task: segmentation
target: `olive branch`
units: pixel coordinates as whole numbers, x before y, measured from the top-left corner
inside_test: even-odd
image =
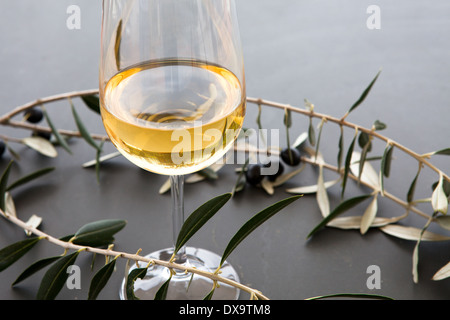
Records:
[[[285,173],[279,172],[273,177],[259,177],[250,179],[249,160],[238,170],[238,177],[231,193],[218,196],[199,207],[188,219],[180,232],[176,248],[180,248],[199,229],[237,192],[247,183],[260,187],[270,194],[274,194],[274,189],[292,179],[301,172],[306,163],[319,168],[317,183],[311,186],[290,188],[285,192],[298,194],[280,201],[261,211],[239,229],[224,251],[222,263],[240,243],[255,229],[272,216],[305,194],[316,194],[317,201],[323,220],[308,233],[308,239],[325,227],[334,227],[344,229],[359,229],[362,235],[370,228],[376,228],[392,236],[416,242],[412,258],[413,281],[418,282],[419,244],[423,241],[449,241],[449,237],[426,231],[431,223],[436,223],[444,229],[450,230],[450,221],[447,215],[450,190],[450,177],[430,162],[431,157],[438,155],[450,155],[450,148],[419,154],[379,133],[387,126],[378,120],[368,129],[345,120],[364,101],[378,78],[379,72],[352,107],[340,118],[316,112],[314,105],[306,99],[304,109],[280,103],[248,97],[247,102],[258,105],[257,126],[261,128],[262,106],[282,109],[287,137],[287,146],[283,151],[268,147],[262,150],[250,145],[235,145],[235,151],[249,154],[262,152],[278,156],[289,166],[301,166]],[[214,286],[204,299],[211,299],[215,289],[221,281],[249,293],[251,299],[269,299],[259,291],[227,279],[220,277],[220,268],[210,273],[176,264],[172,261],[149,260],[139,255],[113,251],[113,234],[123,228],[127,222],[120,220],[106,220],[92,223],[82,227],[75,234],[62,239],[57,239],[39,230],[40,218],[35,216],[25,223],[17,217],[10,191],[16,187],[51,172],[54,168],[46,168],[30,174],[8,185],[9,171],[12,165],[12,160],[3,173],[0,182],[0,212],[8,220],[36,236],[25,239],[0,250],[0,271],[6,269],[26,253],[38,242],[44,239],[63,248],[65,252],[60,256],[40,260],[23,272],[13,284],[18,283],[37,271],[52,264],[43,279],[37,297],[44,299],[55,298],[68,275],[61,268],[74,262],[79,253],[85,251],[112,257],[94,276],[88,298],[95,299],[113,272],[116,260],[120,258],[147,263],[147,267],[135,269],[128,277],[130,287],[129,298],[135,298],[131,291],[134,281],[145,275],[147,268],[155,264],[204,276],[213,280]],[[87,90],[61,94],[36,100],[15,108],[0,117],[0,125],[30,130],[34,136],[21,139],[0,134],[4,149],[8,149],[13,157],[19,160],[20,156],[9,143],[20,143],[50,157],[57,157],[58,145],[72,154],[66,139],[70,137],[82,138],[95,149],[95,159],[83,167],[96,166],[97,179],[101,162],[116,157],[118,153],[101,156],[104,142],[109,140],[108,136],[88,133],[72,102],[72,98],[81,98],[90,109],[99,114],[98,90]],[[410,185],[405,201],[385,190],[385,181],[389,176],[394,149],[418,161],[418,170]],[[72,131],[57,128],[46,111],[45,104],[66,99],[70,105],[78,130]],[[323,127],[329,123],[338,124],[340,131],[338,146],[337,165],[327,164],[320,151],[320,143]],[[415,191],[419,176],[426,166],[437,175],[437,181],[432,187],[430,198],[415,200]],[[302,134],[291,144],[288,131],[292,125],[291,112],[309,117],[308,131]],[[378,203],[380,197],[387,198],[403,208],[406,213],[397,217],[377,217]],[[371,193],[345,199],[345,190],[349,179],[372,189]],[[217,172],[224,165],[213,165],[188,178],[187,182],[197,182],[207,179],[217,179]],[[422,229],[400,225],[396,223],[408,216],[411,211],[427,220]],[[341,202],[334,208],[330,207],[327,189],[341,182]],[[344,212],[371,198],[364,214],[359,216],[340,217]],[[386,143],[382,156],[368,157],[375,140]],[[440,280],[450,276],[450,262],[435,273],[433,280]],[[344,128],[353,130],[354,134],[348,148],[344,148]],[[338,173],[338,179],[331,181],[324,181],[324,169]],[[432,214],[427,214],[416,206],[423,201],[431,204]],[[162,286],[155,298],[164,298],[170,280]],[[370,163],[375,160],[381,161],[378,173]],[[27,121],[17,121],[13,118],[23,113]],[[166,182],[161,188],[161,194],[169,189]],[[313,119],[320,119],[319,126],[315,129]],[[43,118],[48,126],[38,125]],[[299,161],[294,162],[295,155],[300,155]],[[76,250],[68,256],[68,250]],[[50,133],[53,137],[53,143],[49,139]],[[109,246],[105,250],[98,246]]]

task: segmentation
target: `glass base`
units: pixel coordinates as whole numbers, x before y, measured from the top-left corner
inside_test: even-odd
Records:
[[[196,274],[192,275],[191,273],[185,274],[181,272],[172,276],[166,298],[168,300],[203,300],[213,287],[213,281],[208,278]],[[156,265],[148,268],[146,276],[142,279],[136,279],[134,286],[134,293],[136,297],[142,300],[154,300],[156,293],[162,285],[170,277],[170,272],[168,268]],[[192,267],[209,272],[214,272],[220,264],[221,256],[204,249],[190,247],[186,247],[186,252],[187,264]],[[219,287],[215,289],[212,300],[237,300],[239,296],[240,290],[225,283],[219,282]],[[222,267],[220,276],[239,282],[239,278],[234,268],[225,261]],[[169,248],[154,252],[146,256],[147,258],[168,261],[172,255],[173,249]],[[124,278],[120,292],[120,299],[126,300],[126,280]],[[145,267],[147,263],[139,262],[139,267]],[[135,262],[129,271],[136,268]]]

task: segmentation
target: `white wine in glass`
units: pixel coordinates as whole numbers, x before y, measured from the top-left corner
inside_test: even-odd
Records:
[[[173,235],[175,241],[184,219],[183,192],[183,175],[196,172],[220,160],[232,146],[243,124],[246,102],[243,60],[234,0],[103,0],[103,10],[100,73],[100,95],[102,119],[107,133],[115,147],[129,160],[136,165],[151,172],[170,176],[172,196]],[[213,282],[208,278],[179,271],[172,277],[167,294],[167,299],[203,299],[213,287]],[[175,262],[211,272],[216,271],[222,257],[202,248],[184,247],[177,252]],[[134,295],[141,299],[154,299],[156,293],[170,275],[170,269],[154,265],[149,268],[146,276],[134,283]],[[214,293],[213,299],[238,299],[239,290],[223,283]],[[226,262],[221,267],[221,276],[238,281],[239,277],[233,267]],[[173,253],[173,248],[167,248],[147,255],[151,259],[169,260]],[[126,299],[125,279],[119,297]]]

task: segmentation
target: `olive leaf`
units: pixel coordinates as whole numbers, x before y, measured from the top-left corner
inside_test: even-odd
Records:
[[[391,224],[392,225],[387,225],[379,228],[380,230],[389,235],[402,239],[406,240],[417,241],[421,238],[421,241],[446,241],[450,240],[450,237],[442,235],[428,231],[423,232],[422,237],[421,235],[422,229],[417,228],[413,227]]]
[[[345,160],[344,172],[343,174],[342,185],[341,196],[343,199],[345,190],[349,171],[354,148],[355,142],[357,135],[358,130],[356,128],[355,133],[355,134],[348,149]]]
[[[100,157],[100,158],[91,160],[84,163],[83,163],[82,167],[85,168],[96,166],[99,162],[101,163],[106,161],[117,157],[123,155],[118,151],[117,151],[101,156]]]
[[[72,113],[76,123],[78,129],[80,133],[87,143],[89,144],[96,149],[96,150],[101,151],[101,147],[96,143],[84,125],[75,108],[71,100],[69,100],[71,105]]]
[[[379,76],[381,72],[381,69],[376,75],[369,85],[363,92],[359,98],[351,107],[347,112],[344,118],[351,112],[355,109],[365,100],[376,81]]]
[[[447,148],[443,149],[433,152],[432,155],[450,155],[450,148]]]
[[[88,300],[94,300],[96,299],[98,295],[105,286],[110,278],[114,270],[116,262],[116,259],[112,259],[109,263],[105,264],[101,269],[99,269],[92,279],[90,285],[88,295]]]
[[[297,187],[286,189],[286,192],[290,193],[301,194],[313,194],[317,192],[319,188],[318,184],[314,184],[316,185],[312,185]],[[334,185],[340,181],[340,178],[333,180],[324,182],[324,188],[327,189]]]
[[[378,131],[386,129],[386,127],[387,127],[385,123],[381,122],[378,120],[376,120],[373,125],[374,130],[377,130]]]
[[[333,227],[346,230],[351,229],[361,229],[362,216],[352,216],[338,217],[334,219],[327,224],[327,227]],[[403,219],[403,215],[398,217],[387,218],[385,217],[375,217],[370,227],[381,227],[393,223],[397,222]]]
[[[97,113],[100,114],[100,106],[99,97],[96,95],[83,95],[85,96],[81,96],[82,101],[85,103],[88,108]]]
[[[365,234],[369,228],[372,224],[376,216],[377,210],[378,210],[377,199],[378,193],[375,193],[373,199],[362,216],[360,230],[361,234]]]
[[[357,177],[358,177],[358,181],[360,181],[363,169],[364,169],[365,162],[367,157],[367,154],[371,151],[372,147],[371,136],[365,132],[361,132],[358,141],[359,144],[362,149],[361,154],[359,161],[359,171]]]
[[[66,141],[61,135],[53,123],[45,109],[46,108],[42,108],[43,113],[47,123],[51,129],[54,136],[59,144],[60,145],[70,154],[72,154],[72,152]]]
[[[437,222],[442,228],[449,230],[450,230],[450,216],[439,216],[435,218]]]
[[[316,144],[316,152],[314,153],[319,154],[319,147],[322,133],[323,125],[325,121],[325,118],[322,118],[321,122],[319,123],[318,128],[319,130],[317,139]]]
[[[8,181],[11,168],[13,161],[10,161],[7,166],[3,173],[1,178],[0,179],[0,209],[3,211],[5,211],[6,205],[5,201],[6,199],[6,194]]]
[[[205,296],[203,300],[211,300],[215,291],[215,287],[213,287],[211,291]]]
[[[381,167],[379,177],[380,181],[380,185],[382,194],[384,193],[384,177],[389,177],[393,150],[394,149],[393,145],[388,144],[385,149],[381,162]]]
[[[375,189],[376,190],[380,190],[380,186],[379,177],[378,173],[375,170],[370,163],[366,163],[363,169],[361,174],[360,181],[369,185]],[[350,170],[355,176],[359,173],[360,169],[359,170],[360,163],[361,153],[354,151],[351,159]]]
[[[325,185],[323,175],[323,167],[321,164],[319,167],[319,176],[318,178],[316,198],[318,205],[323,217],[325,217],[329,215],[330,211],[330,206],[328,196]]]
[[[167,294],[171,279],[172,279],[172,273],[170,273],[170,275],[168,279],[162,284],[155,295],[154,300],[166,300]]]
[[[89,223],[83,226],[76,232],[71,241],[76,244],[82,245],[97,246],[105,245],[111,242],[114,234],[121,230],[126,224],[126,220],[112,219],[107,219],[105,220],[100,220],[95,222]]]
[[[344,143],[344,139],[343,134],[344,134],[342,125],[340,125],[340,135],[338,145],[338,153],[337,157],[338,171],[340,171],[342,165],[343,155]]]
[[[12,284],[12,286],[13,286],[21,282],[35,273],[40,270],[51,264],[57,260],[61,258],[61,256],[52,256],[54,257],[49,257],[42,259],[39,260],[35,262],[24,270],[17,278]]]
[[[31,148],[48,157],[55,158],[58,154],[56,149],[52,143],[46,139],[36,136],[30,136],[32,137],[27,137],[22,139],[22,143]]]
[[[102,140],[97,150],[96,151],[96,162],[95,167],[97,182],[100,183],[100,171],[101,159],[101,155],[103,148],[104,142],[106,141]]]
[[[330,298],[334,298],[338,297],[345,298],[352,298],[373,299],[390,300],[394,300],[390,297],[381,295],[371,294],[351,293],[336,293],[338,294],[333,294],[318,296],[305,299],[306,300],[316,300]]]
[[[316,140],[315,131],[313,125],[312,117],[310,117],[309,122],[308,131],[308,135],[309,143],[312,145],[310,146],[315,146],[316,144]]]
[[[433,275],[432,280],[441,280],[450,277],[450,263],[449,261],[446,265],[441,268]]]
[[[448,197],[450,197],[450,182],[445,179],[443,179],[443,187],[442,185],[445,195]],[[439,183],[439,181],[436,181],[436,182],[432,184],[432,190],[435,190],[437,186]]]
[[[339,215],[347,211],[357,205],[371,196],[370,194],[365,194],[367,195],[363,195],[348,199],[340,203],[329,215],[322,219],[322,221],[308,234],[307,238],[310,238],[322,228],[326,226],[328,223]]]
[[[58,294],[65,284],[68,277],[67,269],[69,266],[74,264],[80,252],[81,251],[77,251],[71,254],[61,257],[57,260],[53,264],[47,271],[44,275],[41,282],[36,298],[39,300],[54,300]]]
[[[17,180],[6,188],[7,192],[22,185],[33,180],[38,178],[51,172],[56,168],[52,167],[49,167],[47,168],[41,169],[31,173]]]
[[[407,202],[409,203],[413,201],[415,190],[416,185],[419,175],[421,171],[422,166],[420,162],[419,164],[419,168],[408,190],[407,195]]]
[[[231,197],[231,193],[227,193],[216,197],[208,201],[202,205],[193,212],[189,216],[186,220],[181,228],[176,241],[175,246],[174,253],[176,254],[181,248],[213,215],[222,208],[225,204]]]
[[[261,211],[255,215],[241,227],[229,242],[224,252],[219,266],[222,266],[225,261],[235,248],[253,231],[263,223],[275,214],[293,202],[299,199],[302,195],[296,195],[277,202]]]
[[[126,288],[126,292],[127,300],[138,300],[140,299],[136,297],[134,293],[134,284],[135,282],[138,278],[143,279],[147,273],[148,268],[137,268],[135,269],[134,269],[129,273],[127,277]]]
[[[233,197],[235,193],[241,191],[245,187],[246,181],[245,176],[245,172],[249,163],[249,159],[248,157],[242,166],[241,170],[239,173],[236,181],[231,192],[231,193]]]
[[[440,177],[439,182],[436,187],[432,194],[431,201],[432,207],[434,211],[435,212],[439,212],[443,214],[446,214],[448,210],[448,200],[444,190],[444,184],[443,179],[444,179],[442,174],[440,174]]]
[[[304,132],[299,135],[291,146],[293,148],[295,148],[300,149],[305,141],[308,139],[308,133],[306,132]]]
[[[38,237],[35,237],[23,240],[22,240],[12,244],[0,250],[0,271],[3,271],[19,259],[37,244],[42,238]]]

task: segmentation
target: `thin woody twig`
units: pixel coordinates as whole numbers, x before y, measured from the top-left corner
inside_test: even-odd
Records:
[[[27,224],[15,216],[11,215],[0,209],[0,214],[16,225],[51,243],[61,247],[66,250],[80,250],[88,252],[100,254],[105,256],[120,257],[126,259],[148,263],[155,264],[166,267],[185,271],[186,272],[194,273],[208,278],[214,281],[218,281],[235,287],[252,295],[256,295],[259,299],[266,300],[270,300],[259,291],[227,278],[222,277],[214,272],[209,272],[167,261],[147,258],[137,254],[133,254],[111,250],[110,248],[104,249],[93,247],[78,245],[71,242],[63,241]]]

